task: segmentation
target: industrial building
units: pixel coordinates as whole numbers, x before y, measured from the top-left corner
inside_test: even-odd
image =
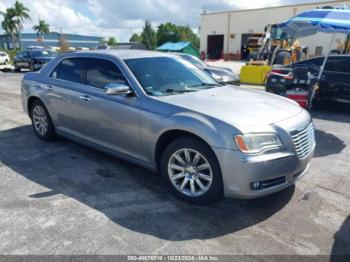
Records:
[[[52,33],[43,36],[44,40],[45,46],[50,47],[59,47],[63,40],[69,47],[74,48],[84,48],[95,49],[99,44],[101,40],[101,37],[90,36],[71,34]],[[23,33],[16,36],[16,48],[20,48],[25,49],[31,46],[41,46],[42,44],[41,37],[34,33]],[[5,49],[13,49],[13,42],[11,36],[12,35],[4,34],[0,36],[0,48]]]
[[[321,2],[265,8],[257,9],[240,10],[221,12],[205,12],[201,14],[200,29],[200,49],[201,53],[205,53],[208,58],[213,59],[218,59],[224,57],[230,57],[234,59],[240,59],[244,58],[244,51],[248,41],[262,37],[265,31],[265,26],[283,22],[301,12],[319,7],[345,5],[350,7],[350,1],[345,1],[339,0],[337,1]],[[325,50],[328,50],[331,37],[327,34],[323,33],[299,39],[303,46],[307,46],[309,51],[310,56],[324,55]],[[344,42],[346,35],[338,34],[335,42],[332,48],[336,48],[337,43]]]

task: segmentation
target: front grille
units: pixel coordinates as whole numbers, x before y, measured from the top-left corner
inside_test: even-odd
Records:
[[[309,126],[304,129],[299,131],[295,131],[291,133],[292,138],[296,152],[299,158],[303,158],[307,156],[311,151],[313,147],[315,144],[315,137],[313,124],[311,123]]]

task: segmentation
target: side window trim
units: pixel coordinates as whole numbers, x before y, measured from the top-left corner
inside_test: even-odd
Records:
[[[62,60],[57,66],[57,71],[56,72],[57,74],[56,79],[58,79],[60,74],[61,66],[61,65],[64,60]]]
[[[106,60],[112,62],[120,71],[126,80],[128,84],[128,85],[133,92],[136,97],[139,97],[132,83],[128,77],[119,64],[112,59],[103,57],[85,57],[73,56],[71,57],[64,57],[60,59],[56,66],[52,70],[51,69],[47,75],[47,77],[53,79],[66,82],[72,83],[86,87],[94,89],[104,93],[103,89],[94,87],[89,85],[85,85],[87,70],[87,64],[89,59],[95,59]],[[60,72],[61,68],[61,64],[64,60],[69,59],[79,59],[79,58],[84,60],[83,63],[81,71],[81,83],[72,82],[67,80],[52,77],[52,73],[54,72],[57,67]],[[58,74],[59,76],[59,71]]]

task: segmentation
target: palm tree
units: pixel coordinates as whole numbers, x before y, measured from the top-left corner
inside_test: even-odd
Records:
[[[46,35],[50,33],[49,27],[51,26],[44,20],[39,19],[39,24],[34,26],[33,25],[33,30],[36,31],[38,35],[40,35],[43,46],[44,46],[44,35]]]
[[[22,24],[25,19],[31,19],[29,13],[27,12],[31,11],[21,3],[22,2],[16,1],[14,6],[13,8],[15,17],[17,18],[18,22],[18,27],[21,31],[23,28],[23,24]]]
[[[30,19],[30,16],[28,12],[31,11],[26,7],[22,4],[22,3],[17,0],[16,0],[15,4],[13,8],[14,16],[16,18],[17,26],[17,34],[18,32],[19,36],[23,28],[23,23],[25,19]]]
[[[3,17],[4,20],[2,21],[1,25],[3,29],[6,33],[11,35],[13,49],[15,49],[15,34],[18,30],[18,24],[15,18],[14,8],[7,8],[5,12],[0,12],[0,13]]]
[[[23,23],[25,19],[30,19],[29,13],[29,9],[22,4],[21,2],[17,1],[16,0],[14,7],[10,8],[7,8],[5,12],[0,12],[4,19],[2,23],[2,27],[6,33],[11,34],[13,49],[17,48],[16,47],[16,43],[15,34],[17,33],[19,34],[23,28]]]

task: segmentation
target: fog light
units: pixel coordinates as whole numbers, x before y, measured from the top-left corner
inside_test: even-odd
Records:
[[[261,183],[259,182],[256,182],[252,183],[252,189],[255,189],[256,190],[260,188]]]
[[[277,186],[286,183],[286,177],[277,177],[272,179],[261,181],[251,182],[250,184],[250,188],[253,190],[260,190],[268,188],[275,186]]]

